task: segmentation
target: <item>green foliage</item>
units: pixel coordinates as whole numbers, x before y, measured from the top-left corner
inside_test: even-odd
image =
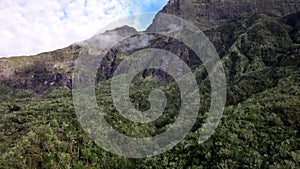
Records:
[[[204,117],[200,114],[193,130],[179,145],[166,153],[155,157],[144,159],[128,159],[106,152],[95,144],[85,133],[77,120],[73,105],[70,91],[63,89],[50,91],[44,98],[29,97],[25,98],[14,97],[13,101],[2,99],[0,106],[1,123],[0,128],[0,138],[1,166],[8,168],[295,168],[299,167],[299,152],[300,148],[299,141],[299,117],[300,93],[298,73],[281,79],[278,84],[274,87],[252,96],[236,105],[228,106],[225,111],[222,121],[214,135],[205,144],[198,144],[198,137],[197,132],[200,128]],[[167,124],[171,123],[176,117],[178,110],[174,104],[169,105],[164,115],[159,120],[147,125],[136,124],[126,120],[113,109],[110,93],[109,81],[98,84],[96,90],[98,103],[103,109],[107,115],[106,119],[117,131],[131,136],[142,137],[155,135],[165,130]],[[131,91],[132,101],[140,110],[149,108],[147,101],[148,94],[154,88],[159,88],[165,91],[170,103],[178,103],[175,84],[161,85],[150,79],[135,78]],[[204,97],[206,101],[200,103],[205,105],[209,97]],[[206,113],[207,107],[200,110]]]
[[[300,168],[300,114],[300,72],[297,66],[299,62],[299,45],[295,44],[297,39],[298,24],[292,22],[290,17],[285,18],[290,27],[273,18],[262,15],[256,15],[251,18],[232,21],[208,33],[221,55],[228,79],[228,99],[222,120],[214,135],[202,145],[198,143],[199,136],[198,134],[209,110],[211,97],[210,83],[203,65],[191,62],[198,82],[201,95],[201,105],[197,121],[191,131],[183,141],[171,150],[161,155],[145,159],[131,159],[120,157],[105,151],[91,140],[83,130],[77,119],[72,100],[72,92],[65,87],[49,87],[43,95],[38,95],[30,90],[12,89],[0,84],[0,167],[5,168],[131,168],[186,168],[190,169],[205,168]],[[96,94],[97,102],[108,123],[116,130],[129,136],[140,137],[147,137],[156,135],[165,131],[171,123],[175,121],[181,104],[178,86],[172,80],[165,84],[159,83],[152,77],[140,75],[133,80],[130,89],[130,99],[135,108],[141,111],[148,110],[151,106],[148,100],[150,92],[154,89],[162,89],[168,99],[166,110],[160,118],[149,124],[141,124],[132,122],[126,119],[115,109],[110,92],[111,79],[96,85]],[[40,73],[38,86],[43,87],[45,82],[42,76],[52,74],[43,66],[29,67],[38,60],[35,56],[28,59],[21,58],[10,58],[7,65],[19,70],[26,70],[25,74]],[[49,54],[40,54],[44,61],[70,61],[76,57],[78,49],[62,50]],[[117,62],[127,58],[125,54],[119,54]],[[70,71],[68,66],[63,68],[57,67],[58,71]],[[166,45],[167,49],[176,46],[176,42]],[[106,80],[106,76],[99,75],[99,80]],[[16,78],[14,82],[19,83],[20,79]],[[89,122],[95,122],[92,116]],[[185,55],[186,59],[189,60],[189,55]],[[179,49],[186,52],[186,49]]]

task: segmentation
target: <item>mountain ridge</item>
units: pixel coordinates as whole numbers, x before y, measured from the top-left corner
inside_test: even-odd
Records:
[[[159,19],[160,13],[165,13],[175,15],[192,22],[202,30],[206,30],[215,27],[224,22],[232,20],[239,17],[249,17],[255,14],[262,14],[273,15],[278,17],[282,17],[291,13],[299,12],[300,8],[300,0],[169,0],[168,4],[159,12],[154,19],[152,24],[148,27],[147,31],[151,31],[151,29],[154,29],[155,25],[160,22]]]

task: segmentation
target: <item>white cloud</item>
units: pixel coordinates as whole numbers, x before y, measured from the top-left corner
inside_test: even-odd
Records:
[[[107,24],[118,19],[129,15],[133,13],[138,13],[143,12],[143,9],[147,8],[156,3],[162,3],[162,1],[156,0],[147,0],[143,1],[137,0],[44,0],[40,1],[34,0],[0,0],[0,57],[3,56],[29,55],[47,51],[53,50],[67,46],[75,42],[81,41],[91,37]]]

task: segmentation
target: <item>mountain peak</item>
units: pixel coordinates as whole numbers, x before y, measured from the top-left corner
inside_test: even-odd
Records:
[[[127,26],[129,25],[123,25],[125,26],[118,27],[112,30],[108,30],[104,33],[113,33],[111,32],[121,34],[126,34],[131,33],[129,34],[136,33],[137,33],[137,30],[133,27]]]
[[[100,43],[101,44],[103,48],[105,46],[112,43],[117,42],[120,37],[126,37],[134,35],[138,33],[136,29],[127,25],[120,27],[118,27],[112,30],[108,30],[103,33],[99,33],[95,35],[89,39],[82,42],[77,43],[78,45],[83,46],[87,45],[91,47],[98,48]]]

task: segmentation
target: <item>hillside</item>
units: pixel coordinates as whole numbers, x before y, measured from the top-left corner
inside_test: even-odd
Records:
[[[170,0],[168,4],[159,12],[163,13],[172,14],[181,17],[190,21],[194,23],[203,30],[210,29],[213,27],[217,27],[221,23],[232,20],[239,17],[250,17],[256,14],[268,14],[266,15],[281,17],[291,13],[299,12],[300,5],[299,0]],[[149,32],[155,25],[159,25],[159,13],[154,20],[153,24],[148,28]]]
[[[259,1],[239,0],[171,0],[156,17],[147,32],[161,29],[161,24],[160,13],[174,14],[193,22],[205,30],[204,32],[214,45],[221,58],[226,73],[227,83],[227,101],[222,121],[213,136],[203,144],[198,144],[198,134],[209,109],[211,97],[210,84],[207,72],[192,50],[177,40],[160,35],[139,33],[133,28],[126,26],[97,35],[79,44],[74,44],[66,48],[33,56],[26,56],[0,59],[0,153],[0,166],[7,168],[281,168],[300,168],[300,161],[300,69],[300,2],[296,0],[267,0]],[[114,106],[110,89],[113,74],[119,64],[135,51],[147,48],[157,48],[169,51],[177,55],[190,66],[197,79],[201,95],[201,105],[196,123],[186,138],[171,150],[161,155],[145,159],[133,159],[117,156],[105,151],[94,143],[83,130],[77,119],[72,100],[72,77],[75,62],[84,44],[97,42],[102,36],[111,37],[116,34],[137,34],[113,47],[99,65],[96,81],[97,103],[101,106],[107,120],[116,130],[129,136],[142,137],[156,136],[166,130],[169,124],[173,123],[179,112],[180,97],[177,92],[178,87],[172,78],[164,72],[153,70],[148,70],[135,77],[130,88],[130,99],[138,110],[148,110],[151,104],[146,100],[153,89],[158,88],[165,92],[168,99],[167,108],[162,117],[148,124],[132,123],[120,115]],[[96,119],[90,119],[91,124]]]

